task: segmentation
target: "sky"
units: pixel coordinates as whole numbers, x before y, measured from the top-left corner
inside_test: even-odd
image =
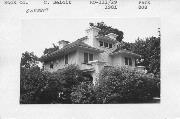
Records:
[[[85,30],[89,27],[89,23],[91,22],[95,23],[100,22],[104,22],[106,25],[111,26],[120,30],[124,32],[124,37],[123,41],[130,42],[135,42],[135,41],[138,37],[142,38],[154,36],[158,36],[158,28],[160,28],[160,19],[158,18],[128,18],[124,19],[120,18],[104,18],[96,19],[90,18],[92,19],[40,19],[22,20],[22,25],[21,23],[22,29],[21,39],[22,47],[22,52],[23,52],[27,51],[32,52],[39,57],[43,55],[43,52],[45,48],[53,47],[52,46],[53,43],[57,44],[58,41],[62,40],[66,40],[70,42],[72,42],[84,36],[86,36]]]

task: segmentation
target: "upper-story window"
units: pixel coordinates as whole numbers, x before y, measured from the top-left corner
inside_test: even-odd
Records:
[[[89,61],[93,61],[93,54],[89,53],[84,53],[84,63],[88,63]]]
[[[108,47],[108,43],[104,42],[104,46],[107,47]]]
[[[112,44],[109,44],[109,48],[112,48]]]
[[[84,53],[84,63],[88,63],[88,53]]]
[[[125,57],[125,65],[133,66],[132,65],[132,59],[127,57]]]
[[[89,61],[93,61],[93,54],[90,54],[89,52]]]
[[[68,64],[68,55],[65,55],[65,64]]]
[[[99,41],[99,46],[101,47],[112,48],[113,44],[112,46],[112,43],[110,43]]]
[[[99,41],[101,47],[102,45],[103,47],[103,42],[101,41]]]
[[[52,61],[50,64],[50,68],[53,69],[53,65],[54,66]]]

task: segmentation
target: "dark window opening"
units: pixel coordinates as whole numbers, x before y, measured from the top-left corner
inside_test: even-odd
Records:
[[[68,55],[65,55],[65,64],[68,64]]]
[[[133,59],[129,58],[129,65],[132,66],[132,60]]]
[[[53,67],[53,63],[51,63],[50,66],[51,70]]]
[[[84,53],[84,63],[88,63],[88,53]]]
[[[125,65],[133,66],[132,65],[132,59],[130,58],[125,57]]]
[[[101,47],[102,45],[103,47],[103,42],[101,41],[99,41]]]
[[[104,43],[104,46],[107,47],[108,47],[108,43]]]
[[[112,44],[109,44],[109,48],[112,48]]]
[[[128,65],[128,59],[129,58],[125,57],[125,65]]]

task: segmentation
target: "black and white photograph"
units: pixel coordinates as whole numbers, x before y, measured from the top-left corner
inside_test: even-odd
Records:
[[[180,79],[180,55],[179,57],[180,45],[180,1],[176,0],[0,0],[0,119],[122,119],[180,119]]]
[[[160,103],[161,78],[160,61],[161,56],[160,43],[161,37],[160,18],[143,18],[115,19],[111,18],[105,19],[50,19],[44,20],[40,19],[24,20],[22,22],[22,27],[23,51],[21,56],[20,69],[20,98],[19,100],[20,104],[149,104]]]

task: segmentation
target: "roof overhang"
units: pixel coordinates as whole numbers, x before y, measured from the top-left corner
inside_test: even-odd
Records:
[[[107,36],[96,36],[96,39],[100,41],[101,41],[101,40],[106,42],[117,43],[118,41],[111,38]]]
[[[86,50],[97,53],[101,53],[105,51],[96,48],[83,46],[79,45],[81,46],[77,45],[72,45],[71,47],[63,48],[54,52],[50,54],[44,55],[39,59],[41,62],[45,62],[54,60],[64,55],[77,50],[77,49]]]
[[[136,58],[140,58],[142,56],[140,55],[127,50],[121,50],[113,53],[108,54],[111,56],[114,56],[122,54],[125,55],[130,55]]]
[[[97,53],[103,53],[105,51],[95,48],[85,47],[83,46],[79,46],[78,49],[82,50],[86,50]]]
[[[44,55],[38,60],[42,61],[40,62],[51,61],[58,58],[59,57],[60,57],[68,53],[76,50],[77,48],[75,45],[74,47],[62,49],[56,51],[50,54]]]

